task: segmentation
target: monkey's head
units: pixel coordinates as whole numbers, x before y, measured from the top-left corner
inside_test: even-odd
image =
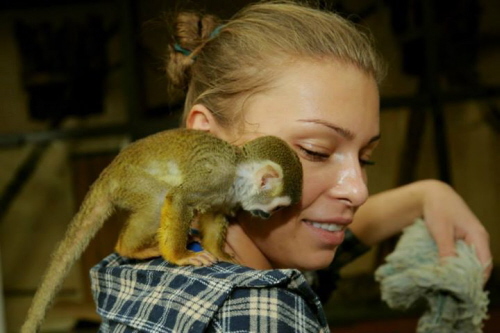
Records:
[[[247,179],[245,189],[241,188],[241,205],[243,209],[260,218],[269,218],[276,211],[283,207],[298,203],[300,201],[302,193],[302,166],[299,158],[293,149],[283,140],[273,136],[263,136],[248,142],[242,147],[245,158],[245,162],[241,164],[238,170],[238,179]]]

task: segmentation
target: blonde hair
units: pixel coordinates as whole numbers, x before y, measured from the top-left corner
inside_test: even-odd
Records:
[[[358,30],[353,23],[332,12],[323,11],[290,1],[254,3],[241,10],[231,19],[220,26],[220,22],[216,17],[209,15],[204,16],[194,13],[180,13],[175,24],[175,37],[177,44],[177,52],[171,45],[167,70],[171,84],[187,89],[183,119],[183,125],[193,104],[202,104],[210,110],[221,127],[230,128],[241,121],[244,101],[254,93],[265,90],[285,67],[290,60],[310,59],[315,60],[334,60],[355,66],[380,82],[385,74],[385,69],[369,35]],[[179,46],[184,49],[184,53],[178,52]],[[217,26],[217,34],[213,33]]]

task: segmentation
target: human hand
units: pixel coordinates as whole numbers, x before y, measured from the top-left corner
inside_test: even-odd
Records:
[[[455,255],[455,241],[460,239],[471,245],[475,250],[478,258],[484,268],[484,277],[486,282],[489,278],[492,271],[492,256],[490,248],[489,234],[479,220],[460,196],[448,185],[439,181],[428,181],[426,185],[427,188],[423,197],[423,217],[426,222],[428,230],[433,237],[437,245],[440,257],[443,258],[450,256]]]

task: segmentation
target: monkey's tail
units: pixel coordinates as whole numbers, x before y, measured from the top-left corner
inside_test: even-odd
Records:
[[[48,309],[64,281],[73,264],[81,255],[90,241],[108,218],[113,212],[113,203],[109,198],[103,197],[103,193],[106,193],[101,184],[96,182],[89,191],[76,215],[71,221],[65,236],[52,255],[49,265],[33,299],[25,321],[21,329],[21,333],[33,333],[38,332]]]

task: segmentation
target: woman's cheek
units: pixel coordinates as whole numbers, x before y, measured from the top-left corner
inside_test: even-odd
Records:
[[[303,189],[302,204],[303,208],[308,206],[318,198],[327,179],[325,179],[325,175],[329,174],[322,172],[318,170],[314,170],[314,168],[303,167]]]

